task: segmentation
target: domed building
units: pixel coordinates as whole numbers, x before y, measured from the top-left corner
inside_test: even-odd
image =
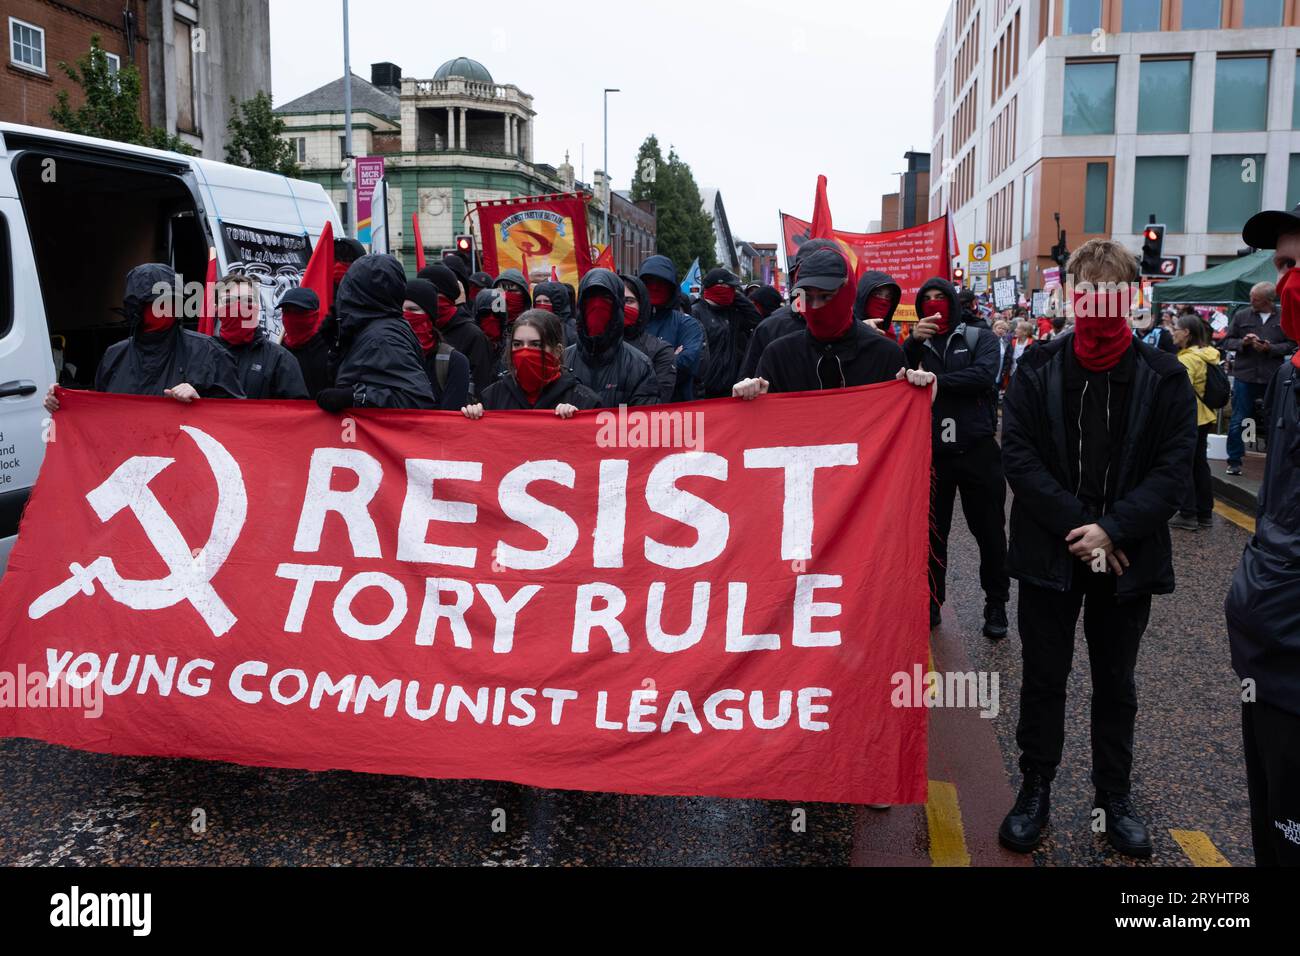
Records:
[[[533,161],[533,129],[536,116],[532,97],[512,84],[497,83],[485,64],[458,56],[439,65],[429,80],[403,76],[399,67],[390,63],[372,64],[370,82],[352,75],[353,156],[384,156],[389,193],[388,231],[391,244],[413,275],[415,262],[411,220],[417,214],[427,256],[452,247],[454,235],[467,231],[480,235],[475,217],[467,217],[468,202],[580,190],[597,193],[591,186],[575,182],[567,162],[559,168]],[[349,195],[343,180],[343,78],[276,108],[275,112],[288,126],[283,136],[293,143],[303,178],[323,183],[344,214]],[[594,241],[603,217],[598,195],[589,203],[588,224]]]

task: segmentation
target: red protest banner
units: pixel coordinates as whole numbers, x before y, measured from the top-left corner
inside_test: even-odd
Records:
[[[481,239],[483,268],[494,276],[509,268],[519,269],[527,278],[532,270],[557,270],[561,281],[576,284],[591,267],[592,257],[588,242],[586,212],[587,194],[571,193],[474,202],[472,214],[477,214]]]
[[[0,736],[21,736],[107,753],[208,758],[258,765],[513,781],[538,786],[639,793],[901,804],[925,799],[926,712],[896,699],[899,675],[920,674],[927,655],[927,524],[930,441],[928,391],[891,383],[849,390],[580,414],[571,422],[528,412],[492,412],[476,423],[452,413],[358,410],[336,418],[306,402],[202,400],[190,406],[163,399],[63,391],[48,452],[0,589],[0,673],[44,676],[44,685],[101,688],[99,714],[0,701]]]
[[[888,232],[863,234],[834,230],[833,236],[845,250],[857,275],[872,269],[887,272],[900,284],[903,295],[894,320],[903,322],[916,321],[915,297],[926,280],[933,277],[950,278],[949,237],[948,220],[946,216],[912,228]],[[781,217],[787,260],[791,262],[799,246],[814,235],[811,223],[783,213]]]

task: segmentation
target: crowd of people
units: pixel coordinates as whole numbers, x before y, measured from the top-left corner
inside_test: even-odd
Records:
[[[998,833],[1004,846],[1027,853],[1039,845],[1048,822],[1051,785],[1062,756],[1067,682],[1081,613],[1091,667],[1093,779],[1109,842],[1124,855],[1150,856],[1151,834],[1130,799],[1137,697],[1134,672],[1153,597],[1175,590],[1170,521],[1208,522],[1213,503],[1204,462],[1219,361],[1210,327],[1195,313],[1172,316],[1168,329],[1134,331],[1130,304],[1078,289],[1136,282],[1137,261],[1121,244],[1096,238],[1075,251],[1066,268],[1076,285],[1070,313],[1037,328],[1025,314],[982,314],[976,297],[940,277],[924,283],[914,300],[918,321],[901,332],[893,320],[904,292],[890,275],[872,271],[857,276],[837,243],[809,239],[790,263],[790,295],[742,282],[725,268],[706,273],[695,301],[681,293],[677,263],[651,255],[633,275],[592,268],[575,287],[506,270],[494,278],[452,253],[409,279],[396,257],[369,254],[354,239],[336,242],[335,299],[327,310],[309,289],[292,289],[281,301],[284,341],[273,343],[263,332],[255,283],[236,273],[218,282],[214,337],[183,329],[171,297],[178,283],[168,265],[144,264],[127,274],[124,307],[130,335],[107,352],[94,384],[101,391],[166,396],[184,403],[207,398],[312,399],[329,414],[355,407],[458,410],[471,421],[502,409],[533,409],[568,420],[584,410],[842,388],[899,380],[930,390],[933,414],[929,583],[931,627],[939,626],[946,596],[947,548],[956,496],[978,546],[985,636],[1006,638],[1011,578],[1019,581],[1018,624],[1024,666],[1017,733],[1023,784]],[[1300,280],[1292,281],[1300,248],[1300,215],[1269,212],[1246,227],[1248,243],[1278,250],[1279,287],[1261,291],[1249,314],[1235,316],[1221,344],[1237,354],[1233,429],[1258,398],[1274,433],[1254,536],[1226,607],[1234,664],[1255,693],[1242,711],[1257,861],[1300,863],[1300,843],[1273,821],[1300,821],[1300,450],[1294,343],[1300,328]],[[58,409],[58,392],[52,386],[45,407]],[[1006,488],[1014,493],[1007,530]]]

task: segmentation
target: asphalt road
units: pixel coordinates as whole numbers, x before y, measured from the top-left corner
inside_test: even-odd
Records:
[[[252,768],[198,761],[110,757],[21,740],[0,741],[0,865],[207,864],[304,865],[967,865],[1136,865],[1110,852],[1089,827],[1088,674],[1081,632],[1069,692],[1065,756],[1053,792],[1053,823],[1047,842],[1029,859],[997,848],[995,831],[1019,784],[1014,741],[1021,667],[1013,604],[1011,636],[996,645],[979,635],[982,605],[973,542],[958,516],[950,551],[952,566],[944,625],[931,637],[935,668],[998,672],[1001,701],[997,717],[985,720],[972,710],[932,712],[929,804],[875,811],[846,806],[693,798],[659,798],[544,790],[484,781],[431,781],[338,772],[318,773]],[[1212,531],[1174,533],[1178,593],[1156,599],[1141,654],[1134,799],[1154,831],[1156,865],[1249,865],[1251,860],[1239,723],[1239,694],[1222,629],[1222,599],[1248,533],[1218,514]]]

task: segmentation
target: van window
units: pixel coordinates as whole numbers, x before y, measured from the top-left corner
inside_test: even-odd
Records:
[[[13,325],[13,287],[13,268],[8,221],[4,215],[0,215],[0,338],[6,337]]]
[[[22,153],[15,162],[15,176],[22,205],[26,213],[50,336],[59,335],[67,362],[77,369],[76,379],[63,384],[91,387],[103,351],[126,336],[127,326],[120,312],[125,276],[135,266],[149,262],[165,262],[176,268],[182,283],[203,283],[206,272],[208,240],[196,213],[195,201],[184,181],[170,173],[29,150]],[[42,174],[47,157],[55,160],[53,180]],[[194,328],[195,320],[189,317],[185,323]]]

